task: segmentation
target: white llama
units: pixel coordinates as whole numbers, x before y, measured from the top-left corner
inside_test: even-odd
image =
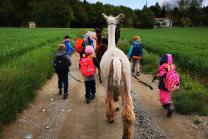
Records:
[[[106,20],[108,24],[108,48],[106,52],[104,54],[102,58],[100,63],[101,69],[101,75],[106,92],[105,104],[105,108],[107,120],[109,123],[113,123],[113,118],[116,110],[119,110],[118,106],[116,103],[118,100],[118,96],[121,95],[123,108],[122,114],[123,126],[123,139],[129,139],[133,138],[133,130],[135,115],[133,110],[132,99],[130,92],[131,88],[131,74],[130,63],[127,57],[121,50],[116,47],[115,40],[115,30],[116,26],[119,21],[119,20],[125,15],[121,14],[116,17],[110,16],[106,16],[104,13],[103,15]]]

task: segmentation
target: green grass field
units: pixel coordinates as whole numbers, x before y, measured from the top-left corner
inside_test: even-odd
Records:
[[[8,28],[0,28],[0,103],[0,127],[14,119],[16,113],[22,111],[33,99],[36,95],[36,91],[42,86],[44,82],[52,76],[54,72],[53,65],[53,58],[57,48],[58,43],[62,42],[64,36],[68,34],[74,39],[87,29],[44,29]],[[121,29],[121,39],[118,45],[127,53],[129,46],[128,40],[129,41],[133,35],[138,35],[142,37],[142,42],[146,50],[154,54],[145,53],[144,64],[148,65],[153,65],[154,69],[156,69],[158,65],[157,63],[161,54],[167,52],[172,53],[175,61],[179,66],[190,74],[192,78],[196,76],[203,77],[205,82],[207,83],[208,67],[208,44],[207,40],[208,32],[208,28],[174,28],[170,29],[143,30],[135,29]],[[183,101],[179,95],[174,96],[176,105],[184,104],[185,106],[181,109],[182,113],[189,113],[191,108],[185,105],[191,103],[195,106],[203,108],[208,100],[208,95],[204,93],[205,88],[196,81],[194,81],[188,76],[184,75],[182,76],[183,86],[181,93],[178,93],[184,98],[190,95],[192,99],[189,97]],[[207,100],[203,100],[202,103],[194,102],[197,95],[200,101],[206,96]],[[197,93],[193,93],[195,88]],[[185,100],[188,103],[184,103]]]
[[[170,29],[164,29],[144,30],[126,29],[122,32],[122,36],[126,36],[124,38],[128,40],[135,34],[141,36],[143,45],[148,52],[151,52],[159,55],[160,56],[165,53],[169,53],[173,54],[174,60],[184,71],[194,75],[200,77],[200,79],[204,79],[203,82],[208,85],[208,51],[208,28],[172,28]]]

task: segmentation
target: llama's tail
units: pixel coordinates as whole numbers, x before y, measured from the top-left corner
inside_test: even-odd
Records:
[[[122,65],[121,61],[118,57],[114,57],[112,61],[113,65],[113,82],[115,87],[118,88],[120,85],[121,79],[122,69]]]

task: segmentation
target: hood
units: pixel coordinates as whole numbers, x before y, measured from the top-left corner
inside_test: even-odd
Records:
[[[172,64],[173,63],[172,56],[171,54],[167,54],[167,62],[168,64]]]
[[[135,45],[135,44],[139,44],[139,41],[138,40],[134,40],[132,44]]]
[[[163,63],[172,64],[173,62],[172,55],[170,54],[165,54],[165,55],[161,57],[160,61],[160,65],[165,64]]]

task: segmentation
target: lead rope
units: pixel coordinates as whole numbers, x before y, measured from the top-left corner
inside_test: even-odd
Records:
[[[81,83],[85,83],[84,82],[78,79],[71,75],[70,71],[69,73],[70,77],[77,81]]]

